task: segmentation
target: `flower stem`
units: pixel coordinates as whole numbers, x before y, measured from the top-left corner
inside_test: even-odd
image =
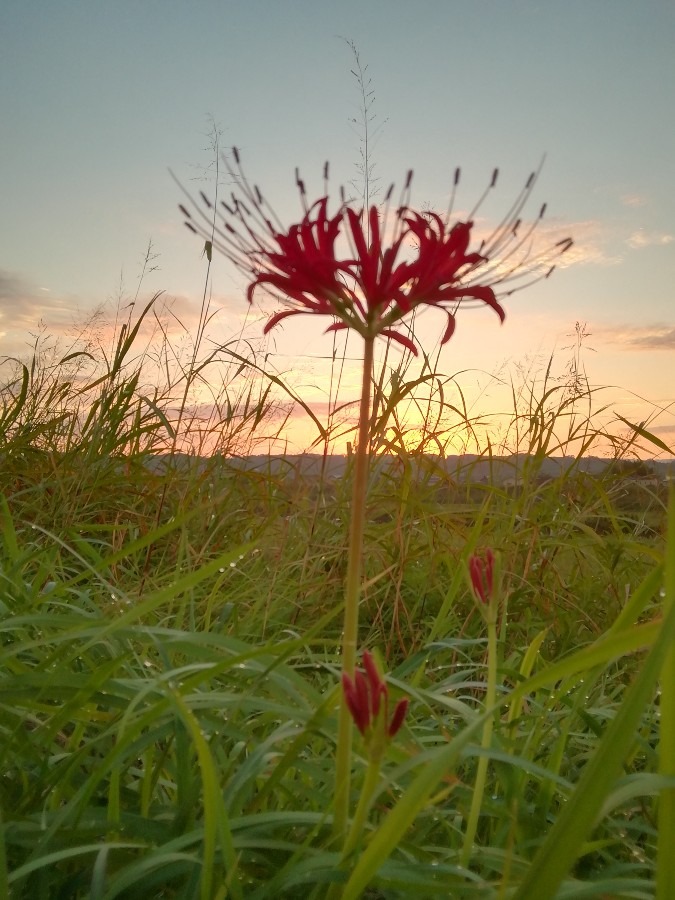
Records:
[[[476,833],[485,789],[488,761],[487,756],[481,755],[478,760],[477,770],[472,799],[460,861],[461,865],[466,868],[469,863]],[[488,666],[485,702],[485,710],[494,709],[496,698],[497,664],[497,624],[495,615],[490,615],[488,619]],[[481,744],[481,748],[485,750],[490,746],[493,731],[494,715],[490,715],[484,723]]]
[[[379,781],[380,761],[369,761],[364,781],[357,806],[349,832],[343,848],[343,862],[345,862],[358,846],[377,785]]]
[[[374,351],[374,337],[366,337],[364,347],[361,397],[360,402],[358,436],[355,454],[355,463],[345,593],[345,603],[342,648],[342,663],[344,671],[352,678],[355,670],[358,636],[358,618],[361,583],[363,538],[365,519],[370,437],[371,386]],[[336,758],[335,795],[333,833],[337,838],[345,834],[349,808],[351,765],[352,719],[342,691],[340,706]]]
[[[364,829],[380,777],[380,759],[369,761],[353,819],[342,850],[341,866],[346,867],[349,863],[349,858],[357,849],[362,838]],[[327,895],[327,900],[334,900],[342,895],[343,884],[333,884]]]

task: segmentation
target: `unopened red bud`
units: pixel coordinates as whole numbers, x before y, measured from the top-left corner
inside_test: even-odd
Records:
[[[476,597],[484,604],[488,604],[493,595],[494,585],[494,555],[491,549],[487,549],[482,555],[474,554],[470,557],[468,566],[473,590]]]
[[[391,738],[395,736],[402,726],[406,716],[409,703],[408,698],[403,698],[397,703],[390,723],[388,729],[388,734]]]

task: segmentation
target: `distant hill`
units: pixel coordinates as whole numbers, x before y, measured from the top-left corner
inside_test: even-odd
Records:
[[[500,485],[513,481],[517,482],[534,462],[534,458],[523,453],[491,458],[470,454],[442,457],[426,456],[424,460],[425,468],[430,465],[436,469],[440,478],[444,474],[458,481],[490,483]],[[304,453],[284,455],[253,455],[222,460],[229,465],[249,471],[257,471],[277,475],[317,477],[324,471],[324,477],[331,479],[342,477],[348,465],[348,457],[341,455],[330,455],[324,458],[321,454]],[[578,471],[593,476],[602,474],[613,461],[609,459],[589,456],[579,459],[571,457],[547,457],[537,463],[537,478],[556,478],[573,467]],[[640,469],[644,477],[646,466],[660,482],[675,477],[675,460],[649,460],[632,476],[629,464],[621,463],[627,470],[621,473],[625,477],[639,477]],[[174,458],[174,465],[208,464],[208,460],[177,454]],[[384,468],[398,465],[395,457],[378,457],[374,465]],[[153,465],[160,469],[168,457],[155,457]],[[414,466],[416,461],[415,457],[411,457],[410,462]]]

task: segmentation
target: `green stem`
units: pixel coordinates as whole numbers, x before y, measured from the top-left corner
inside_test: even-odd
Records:
[[[347,836],[343,847],[341,865],[346,866],[351,855],[357,848],[361,840],[366,822],[379,781],[380,773],[380,760],[369,761],[356,810]],[[335,900],[341,896],[344,884],[334,883],[326,896],[326,900]]]
[[[361,583],[363,538],[364,531],[368,474],[370,430],[371,385],[374,351],[374,337],[367,337],[364,346],[361,398],[360,403],[358,436],[355,454],[355,464],[345,592],[345,604],[342,647],[342,670],[352,677],[355,669],[358,634],[358,618]],[[346,831],[349,807],[351,767],[352,719],[343,694],[341,692],[336,758],[335,797],[333,831],[336,837],[342,837]]]
[[[482,754],[478,760],[476,777],[469,816],[460,860],[460,864],[464,867],[468,867],[475,838],[484,794],[488,763],[488,757]],[[490,615],[488,622],[488,662],[487,683],[485,701],[485,710],[494,709],[496,699],[497,663],[497,631],[496,616]],[[494,716],[489,716],[484,724],[481,744],[481,748],[485,750],[490,746],[494,721]]]
[[[342,859],[344,863],[357,847],[361,838],[373,797],[379,782],[380,770],[380,761],[369,761],[357,806],[348,835],[343,848]]]

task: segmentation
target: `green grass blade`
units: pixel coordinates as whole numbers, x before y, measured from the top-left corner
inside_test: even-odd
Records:
[[[675,788],[671,787],[661,790],[658,809],[657,880],[657,900],[669,900],[675,896],[675,801]],[[664,776],[675,776],[675,640],[669,646],[664,662],[661,677],[660,718],[659,773]],[[669,504],[668,540],[666,550],[664,596],[664,619],[672,617],[675,606],[675,490],[671,485]]]
[[[9,885],[7,863],[5,844],[5,831],[1,806],[0,808],[0,897],[9,897]]]
[[[232,896],[237,900],[241,900],[242,896],[236,872],[237,862],[226,808],[223,800],[222,791],[216,772],[216,766],[207,742],[203,735],[198,721],[187,704],[177,692],[172,692],[173,700],[194,743],[199,761],[203,788],[204,816],[204,842],[202,868],[201,893],[202,900],[211,900],[213,893],[212,881],[217,844],[220,843],[227,872],[228,885]]]
[[[66,860],[93,855],[98,857],[103,848],[101,843],[67,847],[61,850],[44,855],[30,861],[11,872],[8,878],[8,883],[12,885],[34,872],[54,866]],[[108,850],[114,850],[137,849],[139,844],[132,842],[112,842],[107,844]],[[11,897],[11,893],[2,896]]]
[[[507,698],[509,702],[516,703],[529,693],[563,679],[583,673],[596,666],[601,665],[625,655],[651,647],[660,634],[662,627],[662,621],[656,621],[626,630],[610,637],[603,637],[596,642],[537,673],[526,681],[516,686]]]
[[[621,766],[635,739],[635,733],[646,705],[651,701],[655,684],[670,646],[675,638],[675,604],[661,624],[654,643],[637,676],[627,692],[619,710],[607,728],[592,758],[586,765],[573,793],[540,847],[522,883],[514,895],[513,900],[539,900],[543,897],[554,897],[563,879],[572,867],[587,836],[595,823],[606,797],[611,790],[620,771]],[[672,843],[668,849],[672,855]]]

